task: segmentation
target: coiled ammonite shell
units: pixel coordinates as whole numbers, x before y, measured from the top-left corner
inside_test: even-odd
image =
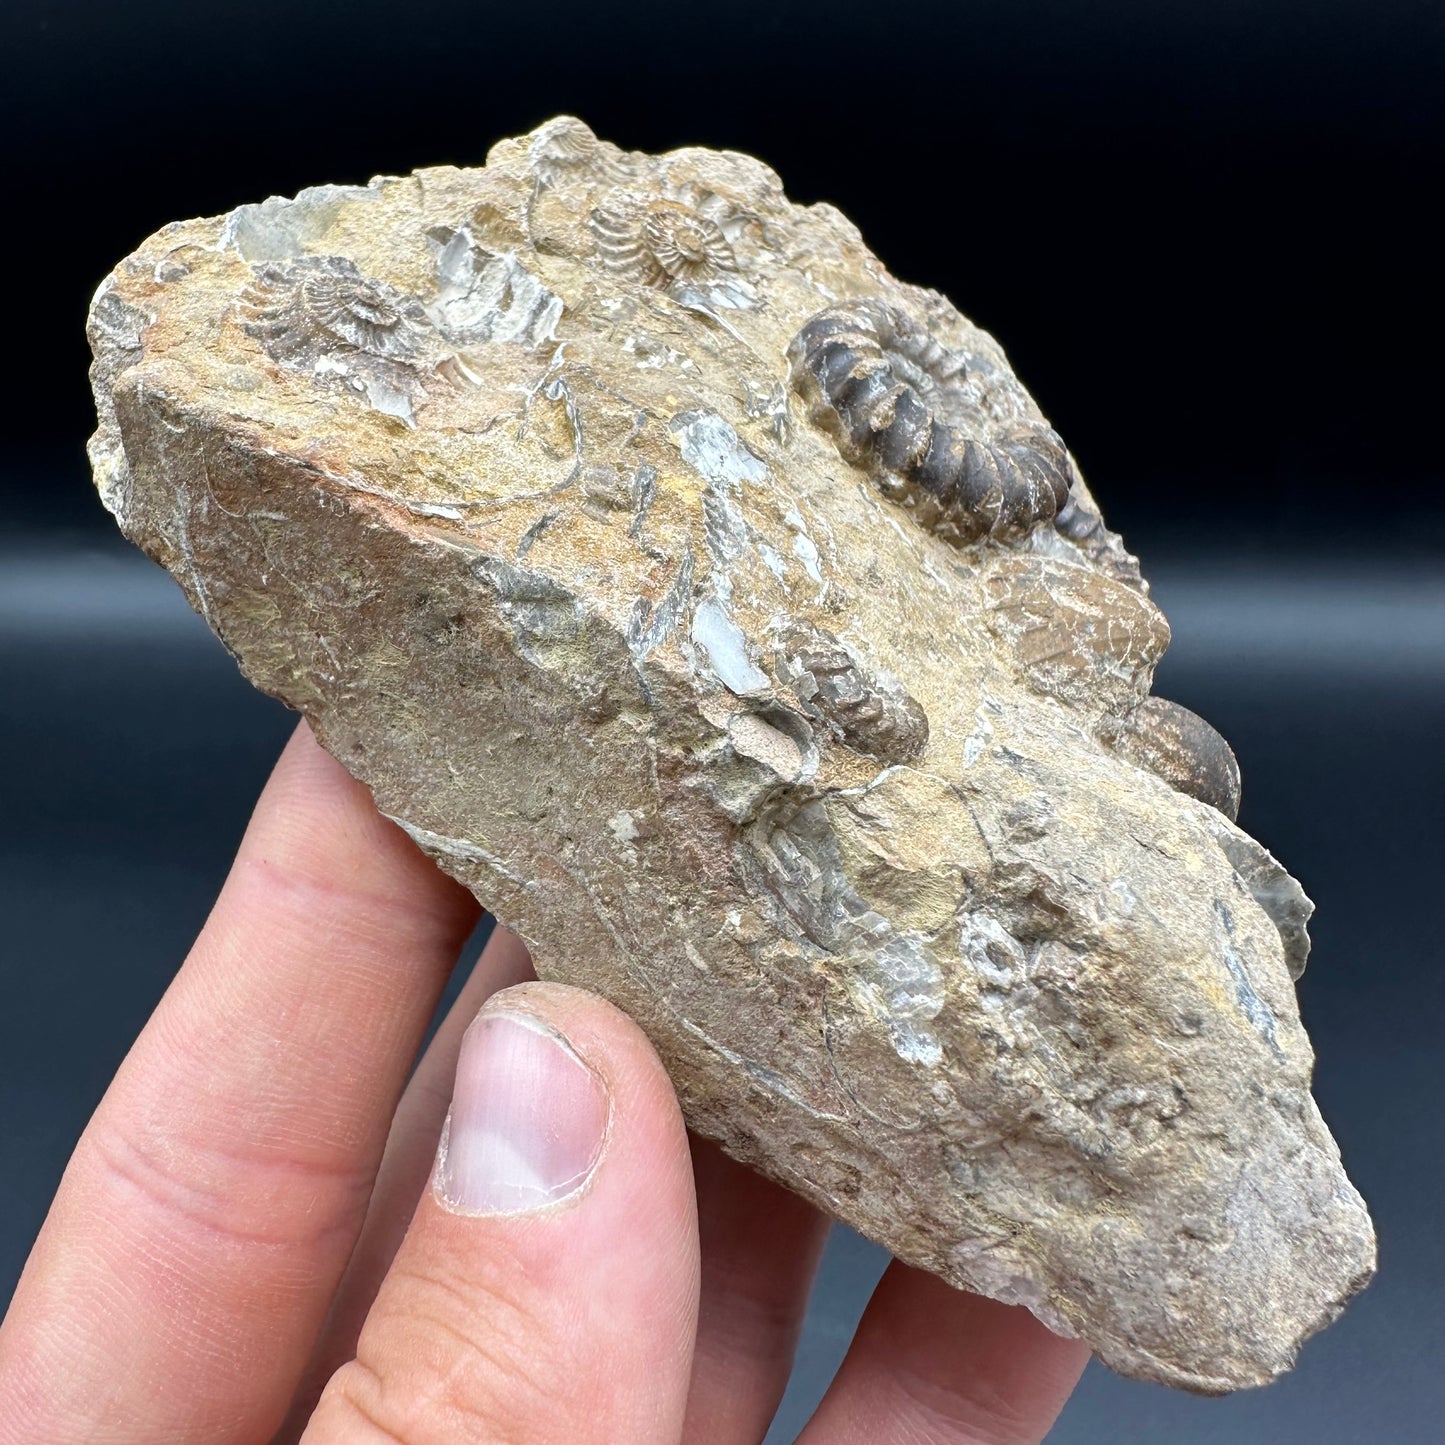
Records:
[[[1161,777],[1175,789],[1211,805],[1231,821],[1237,817],[1241,799],[1241,781],[1238,763],[1228,743],[1208,722],[1183,706],[1161,697],[1147,696],[1130,712],[1117,719],[1110,719],[1100,730],[1101,739],[1115,752]]]
[[[419,304],[380,282],[365,277],[351,261],[338,257],[315,257],[299,261],[288,267],[273,265],[257,268],[257,282],[242,292],[242,311],[246,332],[260,340],[275,360],[306,361],[314,354],[351,350],[375,358],[404,363],[415,361],[422,355],[430,325]]]
[[[987,537],[1012,540],[1055,518],[1066,505],[1074,473],[1063,441],[1044,423],[1026,418],[994,419],[964,397],[962,384],[968,377],[971,363],[991,371],[993,363],[945,348],[918,321],[883,301],[866,297],[831,306],[813,315],[795,336],[789,350],[795,386],[814,401],[852,456],[866,463],[887,496],[912,510],[920,523],[959,546]]]
[[[928,718],[918,703],[897,681],[861,664],[858,658],[831,631],[816,627],[795,626],[781,639],[778,654],[780,672],[789,683],[806,714],[826,723],[849,749],[894,764],[912,761],[925,750],[929,736]]]
[[[574,117],[558,116],[531,134],[527,153],[529,169],[535,181],[542,186],[555,186],[590,175],[613,184],[622,184],[637,173],[640,157],[624,152],[609,142],[601,141],[585,123]]]
[[[529,156],[534,173],[546,184],[553,184],[564,176],[591,163],[599,152],[599,141],[589,127],[575,117],[558,117],[535,133],[529,148]]]
[[[682,203],[656,198],[642,203],[631,197],[621,197],[593,210],[590,221],[602,264],[607,270],[643,285],[665,286],[671,283],[705,281],[738,268],[733,249],[715,221]]]

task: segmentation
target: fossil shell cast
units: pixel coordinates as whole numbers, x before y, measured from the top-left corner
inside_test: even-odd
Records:
[[[812,1201],[952,1284],[1022,1304],[1126,1373],[1211,1392],[1270,1380],[1372,1273],[1371,1223],[1308,1093],[1312,1056],[1294,1004],[1311,903],[1276,860],[1230,820],[1238,777],[1212,729],[1149,694],[1169,629],[1071,459],[995,344],[940,295],[893,279],[834,207],[793,205],[765,165],[725,152],[626,153],[567,117],[492,149],[487,165],[308,191],[159,231],[104,282],[91,312],[97,485],[126,532],[168,567],[255,683],[306,712],[317,734],[428,853],[527,940],[541,975],[599,990],[639,1020],[668,1066],[691,1125]]]
[[[728,241],[715,221],[676,202],[661,200],[642,202],[627,196],[612,205],[597,208],[590,217],[604,267],[643,284],[663,286],[675,281],[705,280],[738,268]]]
[[[319,354],[348,350],[401,362],[416,361],[423,349],[429,324],[419,304],[360,274],[355,265],[339,257],[301,260],[289,267],[272,265],[258,269],[256,284],[242,294],[247,333],[260,339],[274,359],[310,365]]]
[[[1113,720],[1100,732],[1103,740],[1119,754],[1157,774],[1170,785],[1213,806],[1232,821],[1237,817],[1241,795],[1241,779],[1237,762],[1225,739],[1201,717],[1176,703],[1157,697],[1144,697],[1137,707]]]
[[[350,388],[367,397],[371,405],[412,426],[415,406],[428,397],[421,375],[442,358],[430,321],[419,302],[378,281],[363,276],[354,263],[343,257],[321,256],[259,266],[241,295],[238,311],[244,329],[279,364],[309,373],[320,383]]]
[[[925,750],[928,739],[928,721],[921,707],[891,678],[870,669],[834,635],[823,628],[791,627],[779,645],[778,676],[790,686],[801,710],[811,718],[826,724],[845,745],[864,755],[895,763],[909,762]]]
[[[949,540],[965,544],[983,536],[1011,539],[1054,519],[1065,506],[1073,479],[1070,459],[1057,433],[1030,415],[1028,399],[1011,373],[991,357],[946,348],[905,311],[871,297],[826,308],[806,321],[790,347],[795,383],[837,422],[850,452],[876,468],[885,494],[907,506],[922,524]]]

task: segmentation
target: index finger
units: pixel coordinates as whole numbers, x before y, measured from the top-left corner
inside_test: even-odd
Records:
[[[318,747],[303,724],[287,747],[260,800],[222,893],[196,944],[83,1134],[0,1331],[0,1442],[266,1439],[278,1428],[360,1227],[395,1104],[433,1008],[478,910],[470,894],[443,876],[373,805],[369,793]]]

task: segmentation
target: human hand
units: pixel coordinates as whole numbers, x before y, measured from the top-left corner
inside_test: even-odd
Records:
[[[203,933],[84,1131],[0,1332],[0,1445],[191,1442],[505,1442],[526,1445],[757,1445],[784,1387],[827,1221],[807,1204],[686,1135],[671,1085],[644,1035],[611,1005],[575,989],[533,982],[523,946],[500,928],[409,1083],[406,1075],[477,909],[470,895],[435,869],[302,727],[282,755]],[[1054,1337],[1025,1311],[955,1292],[934,1277],[893,1264],[878,1287],[839,1375],[801,1439],[808,1445],[1040,1441],[1087,1358],[1083,1345]],[[450,1101],[449,1133],[433,1166]]]

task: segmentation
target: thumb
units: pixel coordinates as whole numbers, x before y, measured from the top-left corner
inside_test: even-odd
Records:
[[[626,1016],[593,995],[559,985],[525,984],[495,994],[471,1025],[461,1047],[452,1106],[433,1178],[360,1335],[356,1357],[331,1377],[303,1439],[304,1445],[371,1439],[420,1445],[484,1438],[534,1445],[546,1442],[675,1442],[682,1430],[696,1321],[698,1262],[696,1211],[686,1133],[671,1085],[646,1038]]]

